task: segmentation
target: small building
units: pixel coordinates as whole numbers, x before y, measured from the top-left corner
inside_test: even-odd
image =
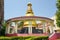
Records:
[[[6,36],[48,36],[50,34],[48,33],[53,33],[55,31],[53,30],[54,24],[54,20],[51,19],[46,17],[36,16],[35,16],[33,11],[32,8],[32,4],[30,3],[27,4],[28,7],[27,8],[26,15],[24,16],[12,18],[7,20],[7,21],[6,34],[5,32]]]

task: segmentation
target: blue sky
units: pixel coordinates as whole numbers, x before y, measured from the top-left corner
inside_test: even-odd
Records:
[[[4,0],[4,5],[5,3],[4,8],[4,14],[5,12],[4,16],[5,20],[16,17],[25,16],[27,8],[28,1],[29,2],[33,3],[32,4],[32,8],[35,15],[36,16],[41,16],[50,18],[55,15],[56,11],[56,0]]]

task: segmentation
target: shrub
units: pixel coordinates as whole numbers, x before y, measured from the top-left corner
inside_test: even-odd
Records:
[[[41,36],[39,37],[35,37],[30,40],[48,40],[48,39],[47,35],[45,38],[45,36]]]
[[[0,37],[0,40],[48,40],[48,37],[46,36],[41,36],[39,37],[35,36],[31,36],[23,37],[19,37],[15,36],[17,37]]]

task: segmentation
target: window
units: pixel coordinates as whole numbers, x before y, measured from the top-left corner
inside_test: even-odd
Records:
[[[28,33],[28,27],[25,27],[20,30],[18,30],[18,33]]]
[[[32,33],[43,33],[43,29],[37,29],[34,27],[32,27]]]

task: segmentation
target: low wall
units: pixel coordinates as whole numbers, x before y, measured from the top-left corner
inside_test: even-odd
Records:
[[[16,33],[14,34],[7,34],[5,35],[10,37],[11,36],[49,36],[46,34],[20,34]]]

